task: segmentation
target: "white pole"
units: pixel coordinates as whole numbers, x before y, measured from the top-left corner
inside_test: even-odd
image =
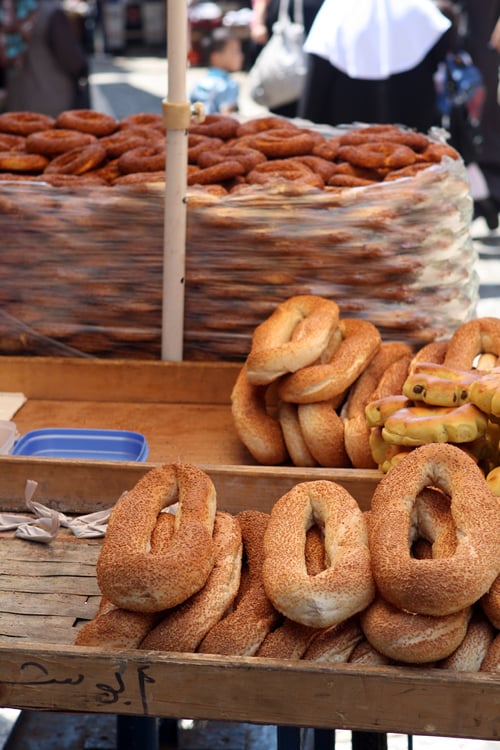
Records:
[[[186,99],[186,79],[188,24],[187,19],[187,0],[167,0],[167,53],[168,87],[167,100],[164,104],[164,114],[167,131],[166,151],[167,155],[164,224],[163,298],[162,311],[162,359],[176,361],[183,360],[186,231],[187,153],[187,130],[189,122],[189,105]]]

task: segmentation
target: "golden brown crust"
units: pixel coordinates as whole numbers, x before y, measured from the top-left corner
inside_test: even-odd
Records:
[[[266,402],[267,386],[257,386],[250,383],[247,377],[247,368],[245,363],[239,373],[231,394],[231,405],[233,421],[238,436],[255,459],[261,464],[274,465],[284,463],[288,457],[287,450],[279,421],[268,413]]]
[[[355,648],[363,640],[363,634],[359,622],[359,618],[355,616],[318,633],[305,652],[303,658],[312,661],[334,663],[341,663],[348,662],[351,655]]]
[[[322,401],[317,403],[299,404],[297,410],[298,419],[301,431],[307,447],[315,460],[320,466],[329,467],[350,467],[350,462],[344,445],[344,423],[336,411],[331,401]]]
[[[500,673],[500,633],[498,633],[490,647],[482,663],[480,671],[489,672]]]
[[[206,473],[189,464],[171,464],[154,468],[141,478],[133,488],[119,499],[112,511],[106,534],[97,563],[97,580],[103,594],[117,606],[136,611],[157,612],[179,604],[201,589],[213,568],[214,560],[213,529],[216,510],[216,493],[212,482]],[[151,538],[159,512],[178,501],[178,507],[175,517],[175,530],[167,552],[155,555],[150,554]]]
[[[500,319],[491,317],[480,317],[462,324],[454,333],[449,341],[444,363],[447,367],[465,370],[472,369],[476,358],[479,354],[489,353],[500,357]]]
[[[500,630],[500,574],[495,580],[489,590],[481,599],[481,605],[484,612],[494,627]]]
[[[381,337],[377,328],[369,322],[361,319],[345,318],[338,323],[342,331],[343,339],[340,345],[333,355],[331,361],[325,364],[315,364],[303,367],[299,371],[283,377],[279,384],[278,395],[282,400],[297,403],[311,403],[319,401],[332,399],[347,390],[362,372],[377,352],[381,343]]]
[[[369,529],[372,570],[381,596],[396,606],[409,611],[436,616],[446,615],[463,609],[479,600],[490,588],[500,570],[500,538],[498,534],[500,511],[498,501],[488,488],[484,476],[472,459],[458,447],[448,444],[430,444],[413,449],[382,478],[373,495],[371,508]],[[425,487],[433,487],[441,490],[450,497],[451,513],[456,530],[456,547],[454,554],[430,560],[419,560],[412,558],[408,541],[413,527],[416,498]]]
[[[444,616],[429,616],[401,610],[379,597],[360,615],[362,629],[367,639],[375,649],[389,658],[402,663],[419,664],[429,663],[448,657],[459,645],[465,636],[470,616],[469,608]]]
[[[317,466],[317,462],[310,450],[303,433],[302,427],[299,421],[298,410],[297,405],[284,402],[280,402],[278,406],[278,417],[286,447],[293,464],[296,466],[303,466],[312,467]]]
[[[439,668],[462,672],[475,672],[479,671],[488,651],[494,640],[495,636],[495,631],[492,625],[480,614],[474,614],[469,623],[465,637],[455,651],[442,661],[435,665]]]
[[[55,121],[55,126],[59,128],[64,128],[91,134],[97,136],[106,136],[116,131],[118,127],[118,123],[115,118],[105,113],[96,111],[91,109],[75,109],[73,110],[67,110],[59,114]]]
[[[140,649],[170,651],[194,652],[208,631],[222,618],[234,601],[239,587],[241,572],[242,550],[242,540],[240,527],[236,518],[230,514],[218,511],[215,518],[214,533],[215,560],[213,568],[203,588],[183,603],[166,613],[162,620],[148,633],[140,645]]]
[[[287,373],[296,371],[309,365],[320,357],[326,348],[338,324],[338,307],[335,302],[313,295],[300,295],[290,298],[277,306],[274,312],[254,330],[251,349],[247,359],[247,376],[250,382],[256,385],[267,384]]]
[[[381,346],[371,361],[350,389],[345,407],[342,412],[344,420],[344,437],[345,449],[353,468],[375,468],[376,464],[372,456],[369,444],[369,428],[365,415],[365,408],[378,384],[389,366],[402,357],[411,355],[411,347],[401,342],[382,342]]]
[[[137,648],[147,634],[157,623],[161,617],[162,613],[154,613],[134,612],[116,606],[103,596],[96,616],[79,630],[76,640],[75,645],[106,647],[120,649]],[[151,555],[166,553],[174,532],[175,519],[173,514],[166,512],[159,516],[151,537]]]
[[[248,656],[254,655],[269,632],[278,624],[280,617],[267,596],[262,581],[263,539],[269,520],[269,515],[258,511],[249,510],[240,512],[236,517],[240,525],[243,542],[245,565],[242,576],[240,591],[235,601],[233,610],[210,629],[197,650],[202,653]]]
[[[386,418],[382,430],[383,439],[389,443],[408,446],[418,446],[431,443],[468,443],[484,435],[488,427],[488,420],[486,415],[472,403],[465,403],[457,407],[445,407],[424,405],[403,407]]]
[[[373,599],[374,591],[367,540],[366,521],[357,503],[343,487],[332,482],[321,480],[301,483],[280,498],[273,507],[264,542],[265,558],[262,572],[265,589],[274,606],[287,617],[308,626],[321,628],[337,624],[360,611]],[[315,523],[324,526],[326,560],[327,568],[314,576],[308,574],[304,554],[307,530]]]
[[[402,387],[402,392],[411,400],[437,406],[452,407],[459,406],[470,400],[469,395],[472,384],[479,378],[479,373],[472,371],[464,371],[429,362],[421,362],[413,365]]]

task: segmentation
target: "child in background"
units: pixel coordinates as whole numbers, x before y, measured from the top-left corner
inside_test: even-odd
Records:
[[[195,85],[190,94],[190,103],[200,102],[204,105],[206,114],[227,114],[238,110],[239,84],[230,75],[241,70],[243,63],[243,53],[240,39],[227,28],[222,27],[214,30],[210,38],[206,41],[207,51],[206,60],[208,67],[206,75]]]

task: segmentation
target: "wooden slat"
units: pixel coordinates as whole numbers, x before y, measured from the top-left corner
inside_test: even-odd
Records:
[[[71,646],[76,636],[75,618],[66,616],[31,615],[20,618],[16,615],[12,615],[8,613],[2,613],[0,620],[0,645],[10,645],[15,648],[22,643],[42,642],[46,644],[57,644]],[[95,614],[97,607],[94,605],[89,616]]]
[[[75,618],[88,618],[89,609],[87,595],[80,595],[64,593],[50,593],[40,592],[32,594],[3,591],[1,601],[1,611],[21,615],[25,614],[66,615]]]
[[[120,401],[159,403],[184,403],[229,404],[231,390],[241,365],[235,363],[211,362],[158,362],[154,361],[58,358],[1,356],[0,361],[0,391],[22,392],[30,399],[47,399],[51,400],[115,402]]]
[[[0,574],[0,597],[6,592],[10,592],[14,591],[25,594],[35,593],[60,593],[74,595],[99,595],[100,593],[95,578],[95,565],[93,570],[89,571],[89,575],[85,577],[70,574],[65,571],[63,575],[52,575],[48,576],[40,575],[16,575]]]
[[[58,576],[67,584],[66,577],[72,577],[79,578],[94,577],[95,573],[95,559],[87,563],[81,562],[65,562],[64,566],[61,566],[59,561],[41,561],[37,562],[33,575],[37,578]],[[18,574],[19,568],[19,562],[15,560],[3,559],[0,565],[0,579],[3,587],[6,583],[5,579]]]
[[[499,740],[500,680],[492,675],[469,675],[435,670],[329,665],[242,657],[236,658],[134,651],[110,653],[97,648],[32,645],[15,648],[0,647],[0,701],[2,705],[27,708],[142,715],[321,727]]]

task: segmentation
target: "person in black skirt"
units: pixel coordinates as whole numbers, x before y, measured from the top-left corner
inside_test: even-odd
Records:
[[[309,54],[309,70],[304,92],[298,108],[298,115],[314,122],[333,125],[356,122],[402,124],[425,132],[433,125],[439,124],[434,75],[440,61],[444,59],[449,46],[447,34],[452,24],[437,8],[433,0],[359,0],[355,13],[339,0],[325,0],[306,41],[305,49]]]

